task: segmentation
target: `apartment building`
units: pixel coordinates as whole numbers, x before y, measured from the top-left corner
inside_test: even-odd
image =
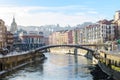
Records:
[[[71,30],[63,30],[61,31],[57,31],[52,33],[49,37],[49,43],[52,44],[73,44],[73,36],[72,35],[73,31]]]
[[[30,31],[26,32],[28,31],[24,31],[20,33],[19,32],[19,37],[21,46],[18,45],[19,49],[21,50],[27,50],[36,48],[41,46],[44,45],[44,39],[43,32],[35,31]],[[24,45],[24,49],[23,48]]]
[[[0,21],[0,49],[5,48],[7,47],[6,38],[7,29],[5,25],[5,23],[1,18]]]
[[[84,40],[83,38],[84,43],[94,44],[103,43],[107,41],[113,41],[115,38],[115,25],[114,25],[112,20],[110,21],[109,21],[105,19],[103,20],[98,21],[98,23],[87,26],[83,29],[84,34],[83,32],[84,36],[83,34]]]
[[[100,27],[101,33],[102,33],[101,36],[103,38],[103,42],[108,41],[113,41],[115,38],[115,25],[113,24],[113,20],[107,21],[109,20],[101,20],[103,21],[99,21],[98,23]]]
[[[12,33],[9,31],[7,31],[7,41],[6,39],[7,43],[7,50],[8,48],[11,52],[13,49],[14,37]]]

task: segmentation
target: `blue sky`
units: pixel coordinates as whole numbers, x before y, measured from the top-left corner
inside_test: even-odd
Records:
[[[48,24],[59,24],[63,26],[68,25],[68,24],[72,26],[83,23],[84,22],[89,22],[87,21],[95,22],[101,19],[113,19],[113,17],[115,13],[115,11],[120,10],[120,0],[0,0],[0,17],[5,21],[6,25],[10,25],[11,24],[13,15],[15,15],[16,21],[18,25],[23,25],[27,26],[30,25],[34,25],[38,26]]]

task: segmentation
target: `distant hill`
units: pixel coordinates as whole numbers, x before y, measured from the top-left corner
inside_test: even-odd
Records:
[[[89,22],[84,22],[83,24],[79,24],[75,27],[82,28],[83,28],[89,25],[93,24],[95,23]]]

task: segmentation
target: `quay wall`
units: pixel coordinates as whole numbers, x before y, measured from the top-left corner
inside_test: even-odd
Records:
[[[36,52],[38,53],[32,52],[27,52],[27,53],[15,55],[9,56],[4,56],[0,58],[0,75],[4,74],[15,69],[19,67],[27,64],[34,61],[34,60],[39,59],[40,60],[45,58],[45,55],[42,53]]]
[[[114,70],[107,66],[103,63],[102,62],[98,62],[98,64],[102,71],[106,73],[108,76],[109,74],[109,78],[112,78],[116,80],[120,80],[120,72]]]
[[[111,53],[108,51],[98,50],[99,55],[98,60],[99,61],[98,64],[99,65],[103,72],[107,73],[108,75],[116,80],[120,80],[120,75],[119,77],[120,73],[120,54],[113,52],[115,53]]]
[[[116,53],[110,53],[107,51],[103,51],[99,50],[98,52],[100,53],[99,57],[100,55],[100,59],[101,59],[107,64],[114,65],[120,67],[120,54]]]

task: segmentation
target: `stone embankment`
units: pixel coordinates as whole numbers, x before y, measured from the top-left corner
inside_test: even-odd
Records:
[[[120,80],[120,54],[114,51],[114,52],[99,50],[98,51],[99,55],[97,56],[98,58],[98,62],[99,60],[98,64],[102,70],[104,72],[108,74],[108,75],[116,80]]]
[[[29,51],[31,52],[25,52],[20,54],[10,55],[8,57],[8,55],[1,57],[0,58],[0,75],[2,75],[6,73],[16,69],[23,66],[36,60],[40,60],[45,59],[45,55],[44,54],[39,52],[35,53],[34,51]]]

